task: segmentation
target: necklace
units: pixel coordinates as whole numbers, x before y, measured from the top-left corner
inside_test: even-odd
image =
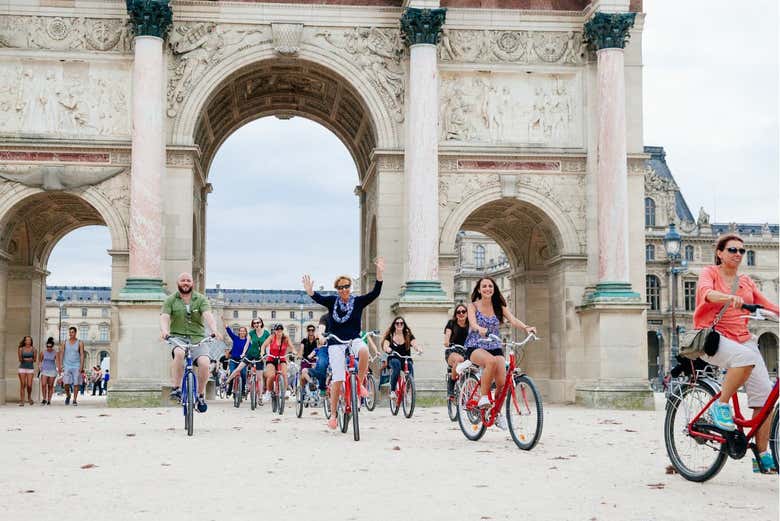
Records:
[[[351,294],[346,304],[343,303],[341,299],[337,298],[336,302],[335,302],[332,314],[333,319],[338,323],[342,324],[346,322],[351,316],[354,309],[354,303],[355,297]],[[340,318],[337,313],[341,313],[342,315]]]

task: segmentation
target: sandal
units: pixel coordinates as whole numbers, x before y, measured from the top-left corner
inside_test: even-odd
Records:
[[[19,407],[23,407],[24,406],[24,402],[20,402],[18,405]]]

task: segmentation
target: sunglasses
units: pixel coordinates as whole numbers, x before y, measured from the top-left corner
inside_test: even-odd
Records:
[[[467,314],[467,311],[462,309],[460,310],[458,310],[455,312],[457,316],[458,315]]]
[[[336,286],[337,291],[338,290],[343,290],[348,289],[352,286],[349,284],[345,285],[340,285]]]
[[[307,332],[313,332],[316,330],[312,328],[313,329],[307,329]]]
[[[393,324],[398,325],[404,325],[406,324],[402,321],[397,321]]]
[[[744,248],[743,248],[730,247],[725,250],[731,254],[733,254],[740,253],[738,254],[743,255],[746,253],[746,249]]]

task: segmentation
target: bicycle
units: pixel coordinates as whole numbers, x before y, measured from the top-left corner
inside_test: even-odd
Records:
[[[778,380],[776,379],[768,398],[758,413],[752,419],[745,419],[740,408],[737,392],[732,397],[736,430],[725,431],[713,426],[709,411],[711,406],[720,396],[721,385],[718,371],[711,369],[697,370],[691,379],[671,381],[668,392],[664,428],[664,436],[667,453],[674,467],[682,477],[689,481],[702,482],[709,480],[719,473],[729,457],[733,459],[742,459],[750,448],[758,462],[760,472],[767,473],[761,462],[756,444],[752,440],[761,426],[772,416],[769,444],[776,468],[778,464],[780,416],[778,412]],[[749,319],[777,321],[777,316],[765,310],[759,305],[743,304],[742,308],[750,312]]]
[[[396,396],[395,400],[391,397],[389,398],[390,410],[393,416],[397,415],[400,407],[402,407],[406,418],[411,418],[414,411],[416,400],[416,389],[414,379],[409,370],[408,362],[413,358],[407,355],[402,355],[395,350],[391,350],[390,356],[394,356],[403,360],[403,364],[402,371],[397,383]]]
[[[316,378],[310,376],[310,382],[305,382],[299,372],[297,376],[295,384],[296,410],[296,415],[299,419],[302,415],[304,407],[319,407],[320,403],[320,395],[317,388],[316,382]],[[309,362],[313,362],[310,358]]]
[[[192,436],[194,431],[194,410],[197,397],[197,378],[193,370],[193,361],[191,353],[192,348],[199,346],[203,343],[210,342],[210,338],[205,339],[195,345],[176,337],[169,336],[165,339],[171,347],[178,347],[184,349],[185,353],[185,370],[182,378],[181,387],[181,402],[183,409],[183,413],[185,420],[185,427],[188,436]]]
[[[250,410],[255,410],[259,402],[262,406],[262,376],[258,380],[256,364],[263,360],[250,360],[245,358],[243,361],[248,367],[247,386],[249,390],[250,406]]]
[[[346,433],[349,427],[350,418],[352,419],[353,431],[353,436],[355,441],[359,441],[360,437],[359,430],[359,407],[357,373],[357,367],[355,355],[348,351],[346,355],[348,358],[347,366],[345,372],[344,391],[339,398],[336,412],[339,427],[342,433]],[[352,341],[344,341],[335,335],[330,334],[327,339],[332,339],[344,346],[350,346]]]
[[[285,380],[285,375],[277,367],[277,369],[270,392],[271,392],[271,396],[272,412],[283,415],[285,404],[286,391]],[[275,359],[281,362],[285,362],[285,355],[276,356],[268,354],[266,357]]]
[[[523,348],[527,343],[539,339],[532,332],[522,342],[502,342],[499,337],[492,335],[481,342],[497,341],[510,348],[509,359],[506,371],[506,382],[498,396],[494,400],[492,390],[487,394],[491,404],[487,410],[478,407],[479,392],[482,370],[468,360],[458,364],[456,370],[460,377],[460,389],[458,397],[458,422],[465,437],[471,441],[477,441],[483,436],[487,427],[494,425],[504,403],[508,430],[515,444],[522,450],[531,450],[538,443],[541,436],[543,424],[543,408],[541,396],[533,380],[516,365],[516,358],[522,358]]]
[[[227,389],[227,375],[225,371],[221,371],[218,377],[217,390],[217,394],[220,399],[224,399],[226,395]]]
[[[454,422],[458,420],[458,416],[457,397],[459,396],[460,388],[460,379],[456,379],[453,383],[453,394],[447,397],[447,410],[449,419]],[[451,379],[451,369],[448,364],[445,373],[445,386],[448,386]],[[465,347],[458,344],[452,344],[449,348],[460,348],[465,354]]]

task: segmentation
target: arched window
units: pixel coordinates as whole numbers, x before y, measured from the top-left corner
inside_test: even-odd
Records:
[[[309,319],[313,319],[314,317],[314,313],[313,311],[309,311],[308,313],[308,317]]]
[[[651,261],[655,260],[655,249],[654,245],[650,244],[646,244],[646,261]]]
[[[274,310],[272,311],[271,312],[271,317],[272,319],[276,319],[276,311]]]
[[[485,250],[484,246],[480,245],[476,245],[474,249],[475,268],[480,269],[484,268],[485,256]]]
[[[751,250],[746,251],[747,261],[747,265],[750,266],[755,266],[755,251]]]
[[[656,211],[656,205],[654,199],[647,197],[649,198],[645,198],[645,227],[652,227],[656,225],[656,217],[655,219]]]
[[[654,310],[655,311],[660,310],[660,281],[658,277],[654,275],[646,275],[646,300],[650,310]]]
[[[691,245],[686,245],[685,248],[685,260],[690,262],[694,261],[694,247]]]

